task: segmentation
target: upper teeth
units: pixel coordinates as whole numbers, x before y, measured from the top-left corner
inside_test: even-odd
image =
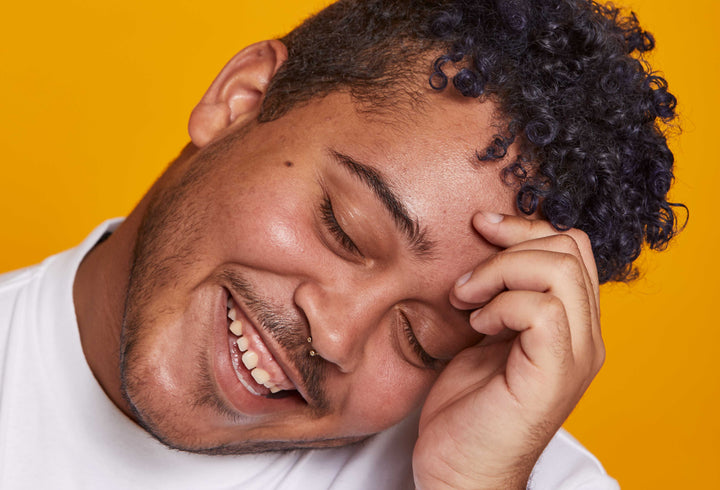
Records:
[[[252,351],[248,350],[242,355],[242,362],[248,369],[253,370],[257,365],[258,361],[258,357],[256,353]]]
[[[249,347],[249,343],[247,339],[245,337],[241,336],[237,338],[236,343],[240,351],[243,352],[247,351]]]
[[[256,382],[260,384],[268,383],[270,375],[264,370],[260,368],[255,368],[257,369],[253,369],[251,373]]]
[[[237,337],[236,343],[241,352],[243,352],[242,359],[243,364],[249,369],[252,376],[257,383],[263,385],[271,391],[271,393],[276,393],[281,390],[274,384],[270,382],[270,376],[268,372],[261,368],[257,367],[259,357],[256,352],[249,349],[249,341],[242,335],[243,331],[243,326],[241,321],[237,320],[237,311],[230,297],[227,305],[228,309],[227,317],[232,321],[228,329]]]
[[[231,332],[235,335],[239,337],[242,336],[242,324],[240,321],[236,320],[231,323],[229,328]]]

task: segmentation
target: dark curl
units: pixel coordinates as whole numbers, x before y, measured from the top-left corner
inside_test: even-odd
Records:
[[[505,181],[517,188],[517,208],[528,215],[538,211],[558,229],[580,228],[591,240],[601,282],[630,280],[636,273],[632,265],[644,246],[663,250],[679,228],[673,208],[685,206],[666,200],[673,178],[673,155],[667,145],[665,131],[676,116],[676,99],[668,90],[667,82],[650,68],[642,55],[655,47],[653,35],[641,29],[634,13],[625,17],[617,7],[585,0],[340,0],[315,16],[284,38],[291,56],[271,84],[260,118],[261,122],[279,117],[295,105],[337,90],[347,90],[358,100],[380,108],[392,108],[401,97],[419,97],[411,82],[422,72],[434,90],[446,90],[450,85],[464,96],[488,98],[498,102],[508,130],[495,136],[487,149],[478,152],[479,162],[506,158],[510,145],[517,145],[520,155],[504,168]],[[428,54],[435,59],[427,66]]]

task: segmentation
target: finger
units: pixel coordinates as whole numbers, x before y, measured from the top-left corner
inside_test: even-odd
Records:
[[[572,229],[562,232],[556,229],[547,221],[481,211],[473,216],[473,224],[476,230],[489,242],[502,248],[508,248],[525,241],[557,235],[565,236],[573,240],[587,268],[591,278],[595,278],[593,282],[597,287],[597,270],[589,237],[579,229]]]
[[[587,292],[583,270],[583,266],[579,258],[574,255],[551,250],[532,249],[528,250],[506,250],[491,257],[480,264],[452,288],[451,303],[458,309],[472,309],[482,306],[503,290],[530,290],[543,292],[553,288],[557,291],[575,290],[579,284],[583,293]],[[575,281],[567,281],[571,277]]]
[[[484,308],[475,312],[470,321],[473,328],[488,335],[495,335],[507,329],[520,332],[518,339],[521,351],[514,356],[522,354],[533,368],[543,372],[559,374],[566,372],[574,362],[575,355],[573,351],[572,334],[565,306],[561,300],[552,294],[532,291],[507,291],[497,297]]]
[[[494,213],[486,211],[482,211],[473,216],[473,225],[482,236],[491,243],[504,248],[510,248],[523,242],[535,239],[554,236],[564,237],[569,241],[574,241],[574,247],[579,253],[584,263],[593,286],[596,308],[599,313],[599,285],[598,274],[590,239],[582,230],[572,229],[562,232],[556,229],[548,221]]]
[[[507,249],[507,251],[536,250],[546,250],[569,254],[581,257],[581,252],[575,239],[565,234],[557,234],[522,242]],[[592,317],[599,320],[599,288],[597,276],[593,277],[587,269],[587,264],[583,259],[581,269],[583,273],[588,297],[592,301],[589,301]],[[597,328],[593,335],[600,336],[600,322],[596,320],[592,325]]]
[[[588,352],[600,339],[594,332],[599,321],[594,317],[591,303],[595,300],[588,292],[589,285],[586,281],[581,261],[576,255],[544,250],[506,250],[479,265],[464,284],[454,288],[451,301],[455,307],[464,309],[485,308],[497,296],[507,290],[514,291],[533,291],[541,293],[549,293],[561,300],[567,312],[570,323],[573,327],[573,344],[575,352]]]

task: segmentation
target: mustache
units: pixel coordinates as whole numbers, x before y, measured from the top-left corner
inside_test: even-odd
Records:
[[[309,356],[308,335],[309,327],[302,313],[296,310],[284,308],[273,303],[259,294],[256,289],[241,275],[233,271],[226,271],[221,272],[221,280],[230,285],[231,290],[243,299],[245,304],[264,331],[271,336],[285,352],[288,359],[294,366],[300,374],[310,404],[315,410],[319,416],[327,411],[329,404],[324,386],[326,369],[325,361],[319,356]]]

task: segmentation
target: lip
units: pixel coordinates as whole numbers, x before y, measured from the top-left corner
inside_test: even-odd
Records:
[[[216,381],[223,396],[235,410],[243,414],[253,416],[260,416],[299,408],[308,405],[303,398],[307,395],[298,381],[300,377],[281,356],[279,350],[272,340],[267,338],[257,322],[250,317],[243,303],[224,287],[220,287],[218,302],[216,306],[214,367]],[[269,352],[294,386],[299,395],[280,398],[268,398],[250,393],[237,378],[232,362],[228,340],[227,315],[227,301],[228,295],[232,298],[241,320],[250,324],[255,330]]]

